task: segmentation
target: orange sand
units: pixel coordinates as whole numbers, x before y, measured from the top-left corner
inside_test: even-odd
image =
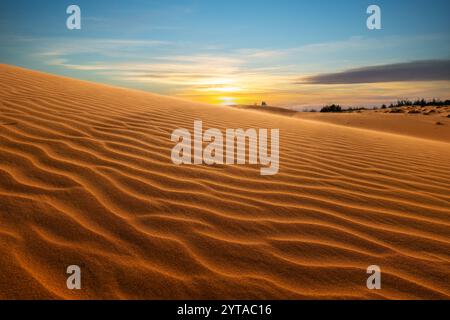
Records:
[[[385,113],[382,110],[378,111],[367,110],[360,113],[297,113],[293,116],[306,120],[319,121],[344,126],[377,131],[439,141],[450,143],[450,118],[446,115],[450,114],[447,110],[450,108],[446,107],[441,109],[434,109],[440,111],[432,115],[416,114],[408,114],[407,112],[400,114],[395,114]]]
[[[74,80],[2,65],[0,74],[0,298],[122,299],[216,299],[270,298],[275,299],[383,298],[394,299],[450,299],[450,148],[448,143],[345,127],[264,113],[198,104],[161,96]],[[175,128],[184,127],[191,130],[195,119],[203,120],[204,128],[280,128],[280,173],[274,176],[260,176],[258,166],[176,166],[172,164],[170,135]],[[74,263],[82,268],[82,290],[72,292],[66,288],[66,267]],[[382,290],[372,292],[366,288],[366,268],[374,263],[382,268]]]

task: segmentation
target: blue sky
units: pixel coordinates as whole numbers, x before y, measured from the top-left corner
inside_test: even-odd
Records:
[[[391,101],[398,98],[435,97],[445,98],[450,87],[447,79],[424,79],[392,81],[388,79],[373,83],[312,84],[302,80],[319,75],[343,72],[350,69],[393,65],[421,60],[450,60],[450,2],[446,0],[373,1],[357,0],[338,1],[328,0],[306,1],[236,0],[220,1],[211,0],[159,1],[138,0],[116,1],[49,1],[4,0],[0,2],[0,62],[68,76],[215,103],[251,103],[267,99],[273,104],[291,107],[313,106],[333,102],[348,104],[372,104]],[[380,5],[382,12],[382,30],[369,31],[366,27],[366,9],[371,4]],[[69,31],[66,27],[66,7],[71,4],[79,5],[82,13],[82,29]],[[405,65],[416,70],[416,65]]]

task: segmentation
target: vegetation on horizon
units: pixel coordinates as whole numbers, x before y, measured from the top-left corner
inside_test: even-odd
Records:
[[[398,100],[395,104],[391,103],[388,107],[384,103],[381,107],[381,109],[391,109],[403,107],[407,106],[420,107],[434,106],[438,107],[443,106],[450,106],[450,100],[431,99],[433,100],[420,99],[413,101],[406,99],[404,100]],[[371,108],[361,107],[357,108],[351,107],[344,109],[339,105],[333,104],[322,107],[320,112],[324,113],[333,112],[335,113],[340,112],[351,112],[372,109],[378,109],[378,107]]]

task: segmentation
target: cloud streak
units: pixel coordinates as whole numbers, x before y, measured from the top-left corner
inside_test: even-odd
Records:
[[[427,81],[450,81],[450,60],[422,60],[413,62],[390,64],[377,66],[373,66],[351,69],[341,72],[320,74],[309,77],[297,83],[318,84],[328,85],[335,84],[350,84],[371,83],[394,82]]]
[[[441,37],[389,37],[375,40],[362,37],[354,37],[340,41],[307,44],[295,47],[273,48],[228,48],[224,46],[198,45],[194,43],[162,41],[155,39],[142,39],[60,38],[56,39],[42,38],[29,38],[9,39],[9,42],[27,44],[35,50],[29,50],[31,56],[40,63],[45,62],[54,70],[64,70],[65,75],[72,73],[80,77],[87,74],[98,81],[172,95],[209,103],[219,103],[233,99],[234,103],[251,104],[262,100],[282,106],[317,106],[328,103],[357,104],[361,105],[376,102],[387,102],[402,97],[443,97],[449,86],[448,82],[422,81],[414,85],[406,81],[412,81],[411,70],[416,70],[416,80],[436,79],[436,72],[430,72],[430,68],[442,73],[441,77],[448,80],[448,60],[442,60],[429,60],[414,53],[413,47],[420,43],[427,49],[433,46],[429,43],[443,42]],[[381,55],[383,50],[395,51],[398,46],[412,55],[391,56],[387,59]],[[423,59],[417,62],[382,65],[385,61],[401,61],[402,58],[411,61]],[[355,65],[365,65],[368,61],[379,66],[351,69]],[[374,84],[349,85],[363,80]],[[433,59],[449,59],[446,55],[435,55]],[[321,84],[332,83],[325,92]],[[382,48],[379,52],[372,48]],[[390,71],[393,75],[386,78]]]

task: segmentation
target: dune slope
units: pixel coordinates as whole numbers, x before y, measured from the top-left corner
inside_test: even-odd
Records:
[[[197,104],[141,92],[88,83],[2,65],[0,71],[0,298],[54,299],[198,299],[264,299],[371,299],[449,299],[450,291],[450,144],[318,123],[263,113]],[[280,128],[280,173],[274,176],[260,176],[258,166],[175,166],[171,161],[171,132],[177,128],[192,129],[194,119],[201,119],[205,128]],[[73,291],[66,289],[66,267],[79,264],[82,271],[82,289]],[[382,270],[382,290],[372,291],[366,288],[366,268],[378,264]]]
[[[365,111],[361,113],[298,113],[294,115],[297,117],[306,120],[319,121],[337,125],[402,135],[450,143],[450,119],[447,115],[447,111],[448,107],[442,108],[442,113],[436,113],[432,115],[414,114],[403,113],[399,114],[390,114],[383,111]]]

